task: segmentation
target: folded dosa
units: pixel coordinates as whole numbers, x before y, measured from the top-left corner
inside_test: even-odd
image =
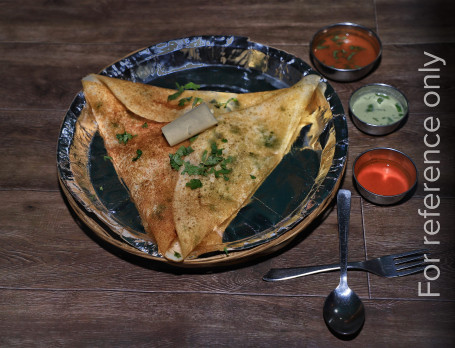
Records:
[[[304,126],[311,125],[306,136],[308,144],[307,146],[315,150],[321,150],[320,145],[318,142],[320,134],[324,131],[325,127],[332,117],[330,106],[325,97],[324,94],[326,87],[325,83],[319,83],[318,87],[312,97],[310,102],[300,120],[300,123],[296,129],[292,140],[289,144],[291,147],[296,137]],[[200,255],[207,251],[222,250],[222,235],[223,233],[230,223],[236,216],[238,212],[243,206],[241,205],[238,210],[233,212],[231,216],[220,225],[215,228],[215,232],[213,232],[206,237],[202,241],[191,254],[194,255]],[[178,239],[176,239],[173,244],[173,248],[176,250],[181,250]],[[172,258],[172,249],[170,249],[168,253],[168,258]],[[252,191],[246,202],[249,201],[254,192]],[[289,152],[289,147],[285,152]]]
[[[207,175],[197,175],[196,179],[203,184],[197,191],[186,187],[189,178],[185,175],[180,175],[175,188],[173,204],[174,216],[179,245],[174,245],[175,251],[184,258],[209,234],[216,230],[244,205],[264,180],[278,164],[289,149],[303,125],[302,120],[307,114],[306,110],[311,100],[317,85],[308,86],[307,88],[295,87],[273,96],[259,104],[252,107],[218,116],[218,126],[201,133],[191,146],[195,151],[187,156],[187,160],[194,165],[200,164],[202,153],[210,153],[212,148],[223,149],[223,155],[232,159],[229,164],[230,175],[225,180]],[[172,250],[167,256],[172,256]]]
[[[181,202],[191,200],[194,193],[203,193],[203,190],[192,190],[186,187],[179,194],[177,187],[181,187],[185,178],[169,166],[169,153],[175,153],[180,146],[189,146],[188,142],[171,147],[167,143],[161,133],[161,127],[188,111],[192,106],[179,107],[176,101],[168,101],[168,96],[176,92],[168,89],[95,75],[91,75],[83,80],[84,93],[87,101],[87,106],[95,117],[108,154],[112,159],[116,172],[126,185],[141,217],[145,230],[152,235],[158,246],[160,252],[172,259],[183,259],[196,248],[201,240],[220,240],[217,234],[223,223],[217,215],[216,226],[199,230],[195,228],[188,232],[183,232],[181,221],[190,216],[189,211],[180,212],[178,207]],[[276,91],[240,94],[205,91],[185,91],[182,97],[192,96],[200,98],[209,103],[214,100],[224,103],[233,97],[239,101],[230,107],[237,111],[228,113],[229,108],[213,108],[214,114],[219,120],[219,125],[213,129],[201,134],[191,146],[196,146],[194,153],[199,152],[208,140],[207,136],[213,137],[214,130],[248,127],[261,124],[263,133],[270,135],[272,131],[279,139],[279,145],[273,148],[272,159],[267,159],[263,163],[265,170],[251,171],[250,175],[255,176],[254,182],[249,175],[249,184],[240,178],[227,181],[244,192],[234,201],[222,215],[225,223],[245,202],[244,197],[249,197],[289,148],[302,122],[302,117],[308,114],[305,110],[319,80],[319,76],[313,75],[305,78],[293,87]],[[238,159],[242,154],[240,144],[234,145],[243,136],[227,137],[226,154],[239,151],[233,164],[233,174],[251,166],[251,162],[247,165]],[[221,192],[228,189],[221,185],[214,190]],[[189,192],[189,196],[183,199],[182,192]],[[294,109],[288,112],[290,99]],[[262,157],[269,157],[269,153],[263,152]],[[227,121],[227,115],[232,116],[232,120]],[[206,201],[202,199],[203,205],[207,207]],[[283,118],[276,115],[289,115]],[[250,118],[252,123],[244,121]],[[211,187],[204,185],[206,190]],[[178,249],[182,253],[175,253]]]
[[[162,134],[160,129],[167,123],[157,123],[163,119],[172,120],[183,114],[188,107],[178,107],[176,102],[168,102],[168,96],[173,94],[177,91],[92,74],[82,80],[83,90],[87,103],[86,107],[88,112],[92,113],[98,125],[98,130],[103,139],[105,147],[117,173],[127,187],[139,213],[145,230],[154,240],[158,246],[160,253],[165,254],[177,236],[175,230],[172,207],[173,194],[178,175],[169,165],[169,153],[175,153],[180,146],[188,146],[188,141],[173,147],[169,146]],[[206,102],[210,102],[215,96],[217,101],[224,102],[238,95],[230,93],[203,92],[196,95],[204,97]],[[262,96],[250,98],[242,98],[246,105],[254,103],[253,99],[260,101]],[[212,110],[217,114],[228,112],[229,108],[216,108]],[[132,137],[125,142],[119,142],[118,136],[128,137],[128,134]],[[142,156],[135,161],[131,159],[138,157],[137,150],[142,152]],[[199,91],[184,91],[188,93]],[[269,93],[261,93],[265,96]]]

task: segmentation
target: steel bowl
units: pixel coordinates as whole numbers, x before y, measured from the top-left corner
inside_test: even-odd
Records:
[[[388,205],[395,204],[412,195],[417,185],[417,169],[411,158],[405,154],[395,149],[389,148],[375,148],[364,152],[357,157],[353,165],[353,177],[357,188],[362,197],[374,204],[383,205]]]
[[[315,33],[310,43],[310,59],[317,70],[327,78],[335,81],[344,82],[349,82],[361,79],[375,69],[379,64],[382,54],[382,44],[377,34],[369,28],[358,24],[346,22],[326,26]],[[365,39],[370,43],[376,54],[376,58],[368,64],[362,67],[349,69],[335,68],[324,63],[315,56],[314,51],[320,41],[326,37],[337,31],[348,31],[353,32]]]
[[[401,91],[394,87],[386,84],[378,83],[374,83],[363,86],[353,92],[349,100],[349,112],[352,120],[356,127],[365,133],[372,135],[385,135],[393,132],[402,126],[406,122],[409,112],[409,104],[407,98]],[[403,116],[398,120],[392,123],[385,125],[380,125],[366,122],[358,117],[353,110],[354,103],[362,96],[371,92],[382,94],[394,97],[403,107]]]

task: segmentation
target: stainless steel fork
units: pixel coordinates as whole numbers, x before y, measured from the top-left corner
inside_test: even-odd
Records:
[[[348,262],[348,270],[361,270],[369,272],[379,276],[390,278],[404,276],[416,273],[421,272],[425,269],[425,254],[429,254],[428,249],[421,249],[408,252],[384,256],[369,260],[357,262]],[[269,272],[263,276],[263,280],[268,281],[274,281],[285,280],[329,271],[340,270],[340,264],[331,264],[329,265],[323,265],[302,267],[286,268],[277,268],[269,270]]]

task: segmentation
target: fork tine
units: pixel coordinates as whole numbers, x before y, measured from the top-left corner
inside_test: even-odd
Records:
[[[407,263],[413,261],[420,260],[424,260],[425,256],[424,256],[425,254],[415,254],[417,255],[412,255],[407,257],[403,257],[395,259],[394,260],[395,265],[399,265]],[[429,253],[425,253],[427,254],[425,255],[429,255]]]
[[[420,250],[415,250],[408,252],[401,253],[392,255],[391,256],[395,259],[404,257],[418,254],[422,254],[429,253],[429,250],[427,249],[418,249]]]
[[[411,262],[403,264],[398,265],[396,266],[396,270],[398,271],[415,267],[421,265],[425,263],[424,259],[423,258],[420,260],[415,262]]]
[[[397,276],[402,277],[400,276],[405,276],[417,273],[424,271],[424,270],[426,266],[423,266],[423,265],[419,267],[416,267],[400,271],[397,272]]]

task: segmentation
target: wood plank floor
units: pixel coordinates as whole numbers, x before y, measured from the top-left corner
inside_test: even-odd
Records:
[[[0,1],[0,96],[0,312],[0,347],[52,346],[121,347],[151,346],[155,347],[452,347],[455,343],[455,260],[454,212],[455,204],[455,157],[451,142],[455,127],[453,104],[455,67],[455,44],[454,7],[450,1],[378,0],[309,1],[285,0],[210,2],[201,0],[165,2],[161,1]],[[316,30],[326,25],[346,20],[374,28],[383,41],[383,57],[377,70],[360,81],[349,83],[331,82],[347,111],[350,94],[363,84],[378,82],[390,84],[404,91],[410,102],[409,120],[399,131],[383,137],[374,137],[361,133],[348,119],[349,151],[347,168],[342,187],[353,192],[349,252],[352,261],[423,247],[425,218],[419,214],[425,207],[428,162],[424,162],[425,119],[436,116],[440,121],[438,155],[440,178],[430,185],[438,188],[440,232],[432,239],[440,243],[429,246],[440,273],[428,272],[429,282],[422,273],[402,278],[386,279],[361,272],[349,272],[349,284],[365,303],[367,318],[361,333],[351,341],[345,341],[330,334],[321,317],[324,298],[338,284],[337,272],[274,283],[263,282],[262,277],[270,268],[338,262],[337,216],[334,204],[289,245],[273,254],[229,268],[194,270],[182,270],[129,255],[102,241],[76,217],[59,188],[56,166],[56,146],[61,123],[68,107],[81,87],[80,79],[141,48],[171,39],[196,35],[237,35],[284,50],[309,62],[309,41]],[[373,205],[359,196],[352,182],[352,165],[357,155],[370,148],[379,146],[395,147],[411,156],[417,166],[419,185],[413,197],[399,205],[384,207]],[[440,104],[433,108],[425,104],[425,73],[418,70],[432,59],[427,53],[443,58],[447,65],[438,64],[437,81]],[[418,284],[440,294],[436,297],[418,296]]]

